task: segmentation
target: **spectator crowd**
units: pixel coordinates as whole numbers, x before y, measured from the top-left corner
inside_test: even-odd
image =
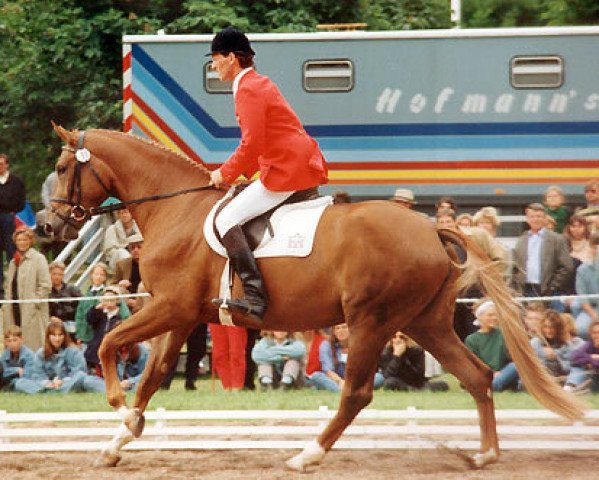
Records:
[[[0,227],[2,264],[0,268],[0,299],[25,300],[21,303],[2,303],[3,350],[0,355],[0,384],[3,389],[32,394],[82,391],[103,392],[105,387],[98,349],[105,335],[144,306],[140,298],[121,298],[119,294],[144,292],[138,261],[143,254],[143,236],[128,210],[118,210],[115,221],[106,230],[102,249],[104,261],[91,266],[85,292],[65,281],[65,263],[46,260],[52,250],[38,251],[35,231],[15,222],[15,214],[23,208],[26,196],[21,180],[10,172],[8,157],[0,153]],[[567,390],[577,392],[599,392],[599,179],[585,184],[586,206],[572,212],[560,187],[547,187],[541,202],[528,204],[524,210],[527,230],[518,237],[513,249],[497,236],[501,222],[497,208],[488,205],[475,212],[461,212],[452,197],[439,198],[433,220],[437,227],[459,230],[475,242],[496,263],[515,292],[524,298],[522,321],[530,337],[530,343],[545,368]],[[254,389],[255,379],[261,391],[309,388],[339,392],[344,386],[350,331],[344,322],[327,329],[307,332],[255,331],[233,326],[199,325],[187,338],[187,361],[185,367],[185,389],[194,391],[199,366],[208,349],[211,353],[211,366],[226,390]],[[485,299],[475,286],[461,296],[480,299],[473,305],[457,304],[453,321],[455,330],[468,349],[492,369],[494,391],[523,389],[517,371],[507,351],[493,302]],[[434,378],[439,371],[433,358],[403,332],[396,332],[383,350],[373,380],[374,387],[395,391],[446,391],[448,383]],[[138,343],[125,346],[119,351],[117,370],[124,390],[135,390],[152,346]],[[413,191],[400,187],[391,200],[404,208],[415,209],[417,204]],[[168,390],[175,371],[175,365],[161,386]],[[350,203],[349,195],[336,194],[337,202]],[[49,302],[43,300],[83,297],[89,299]],[[53,179],[51,174],[43,185],[46,191]],[[573,299],[561,299],[572,294]]]

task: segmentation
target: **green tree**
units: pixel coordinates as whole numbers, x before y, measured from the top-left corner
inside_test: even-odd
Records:
[[[542,10],[542,4],[537,0],[462,0],[462,27],[467,28],[517,27],[530,26],[538,26],[543,24],[540,14]]]
[[[544,8],[541,17],[545,21],[547,25],[595,25],[599,24],[599,2],[596,0],[546,0],[543,2]]]
[[[400,30],[446,28],[451,28],[450,15],[450,7],[449,0],[374,0],[363,3],[364,20],[368,25],[369,30]]]

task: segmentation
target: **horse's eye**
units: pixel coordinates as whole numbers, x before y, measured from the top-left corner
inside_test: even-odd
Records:
[[[56,169],[58,175],[61,175],[65,173],[67,169],[65,166],[58,166]]]

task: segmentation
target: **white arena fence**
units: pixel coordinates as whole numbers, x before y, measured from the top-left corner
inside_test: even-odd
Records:
[[[301,449],[321,432],[335,412],[324,406],[316,410],[269,410],[167,411],[161,408],[146,412],[147,423],[143,436],[126,446],[125,450],[216,450],[261,449]],[[335,449],[431,449],[440,448],[475,450],[479,448],[478,416],[476,410],[418,410],[414,406],[403,410],[364,410],[336,444]],[[65,451],[99,451],[115,433],[120,419],[115,412],[47,413],[7,413],[0,410],[0,452]],[[599,450],[599,410],[589,411],[583,420],[578,422],[565,421],[547,410],[496,410],[500,447],[504,450]],[[64,426],[76,422],[83,425],[78,427]],[[257,420],[264,424],[256,425]]]

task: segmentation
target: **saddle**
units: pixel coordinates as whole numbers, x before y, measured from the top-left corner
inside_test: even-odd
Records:
[[[283,202],[275,207],[256,217],[242,225],[242,229],[247,240],[250,248],[253,251],[262,243],[267,230],[272,238],[274,231],[270,220],[274,212],[280,207],[284,205],[293,204],[315,199],[321,197],[317,187],[297,191]],[[245,182],[239,184],[234,187],[233,195],[222,203],[214,213],[213,230],[218,241],[222,243],[222,239],[216,228],[215,222],[216,218],[225,206],[247,187],[250,183]]]

